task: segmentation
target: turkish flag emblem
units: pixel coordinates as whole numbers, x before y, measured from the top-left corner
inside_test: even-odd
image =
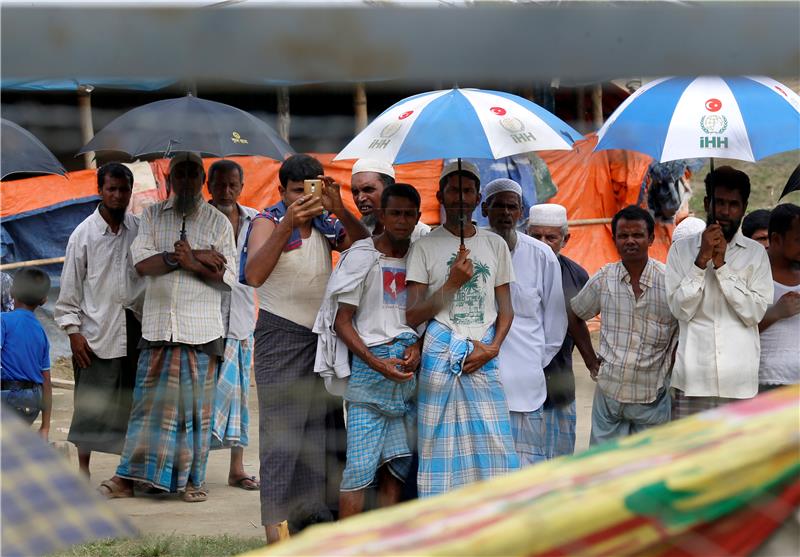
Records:
[[[706,109],[711,112],[715,112],[719,111],[722,107],[722,103],[719,99],[711,98],[706,101],[705,106]]]
[[[507,112],[504,108],[500,107],[493,107],[490,109],[495,115],[502,116],[503,116],[507,114]]]
[[[402,120],[407,118],[412,115],[414,111],[412,110],[405,112],[398,117],[399,120]]]

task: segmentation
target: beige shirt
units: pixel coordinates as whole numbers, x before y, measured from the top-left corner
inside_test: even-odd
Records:
[[[332,271],[331,248],[324,235],[312,226],[310,238],[303,240],[300,247],[287,252],[283,252],[271,274],[258,290],[258,302],[261,309],[312,330],[323,299],[327,283]]]
[[[745,237],[739,230],[727,247],[724,266],[714,269],[712,260],[704,270],[694,265],[701,243],[701,233],[678,241],[670,249],[667,262],[666,286],[670,309],[679,321],[680,333],[672,384],[689,396],[709,396],[731,398],[749,398],[757,394],[760,351],[758,325],[773,298],[773,285],[770,265],[766,251],[759,243]]]
[[[610,263],[601,268],[586,284],[579,294],[571,302],[572,309],[579,318],[586,320],[602,314],[599,355],[602,361],[597,379],[598,385],[607,396],[621,403],[649,403],[655,400],[660,389],[665,386],[665,378],[669,372],[678,326],[668,307],[665,285],[665,266],[651,257],[642,272],[639,282],[642,294],[639,298],[635,298],[628,271],[621,262]]]
[[[477,229],[476,235],[464,239],[474,267],[473,277],[459,289],[452,301],[433,318],[465,338],[481,340],[497,318],[497,309],[495,297],[495,288],[512,282],[514,278],[510,252],[506,243],[500,236],[483,229]],[[407,281],[427,285],[427,297],[443,286],[449,275],[450,267],[458,252],[460,243],[458,236],[451,234],[444,226],[440,226],[412,244],[407,260]]]
[[[226,336],[221,313],[221,291],[207,284],[193,273],[178,269],[167,274],[155,277],[148,277],[142,320],[142,337],[149,341],[164,341],[195,345],[204,344]],[[234,286],[236,279],[234,268],[237,259],[231,224],[223,214],[207,203],[202,202],[194,212],[186,217],[187,240],[193,249],[213,249],[221,253],[227,260],[223,281],[229,286]],[[179,240],[183,217],[173,209],[173,198],[164,201],[146,208],[142,213],[139,232],[131,247],[132,260],[134,265],[152,256],[173,251],[175,242]]]
[[[127,347],[127,333],[124,309],[133,305],[144,284],[131,264],[129,251],[139,228],[138,218],[128,212],[115,235],[100,213],[98,208],[74,229],[68,241],[60,282],[60,293],[54,308],[54,320],[67,334],[80,333],[85,337],[91,349],[99,358],[106,359],[125,357],[131,347]]]

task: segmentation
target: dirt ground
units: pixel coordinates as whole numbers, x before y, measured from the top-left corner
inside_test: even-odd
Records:
[[[187,504],[174,495],[145,496],[110,501],[119,512],[129,517],[140,531],[152,535],[170,535],[174,534],[204,536],[224,534],[235,537],[250,538],[264,535],[260,520],[259,491],[250,492],[227,486],[229,452],[224,450],[211,452],[207,470],[208,502]],[[588,447],[594,384],[578,356],[575,361],[577,417],[577,434],[576,451],[581,451]],[[54,410],[51,426],[51,440],[61,445],[64,451],[68,451],[71,462],[77,468],[77,454],[73,446],[65,442],[72,415],[72,391],[56,388],[54,392]],[[796,555],[800,554],[800,510],[755,554],[760,557]],[[245,452],[244,463],[248,473],[258,475],[258,408],[255,389],[250,391],[251,445]],[[91,458],[92,486],[113,475],[119,460],[119,456],[97,453]],[[65,372],[62,378],[71,378],[71,374]]]

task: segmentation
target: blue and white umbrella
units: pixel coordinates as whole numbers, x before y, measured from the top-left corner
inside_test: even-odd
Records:
[[[785,85],[766,77],[730,77],[702,76],[698,77],[670,77],[658,79],[644,85],[618,107],[598,133],[599,140],[595,150],[610,149],[626,149],[646,153],[661,162],[698,157],[719,157],[753,162],[771,155],[800,148],[800,97]]]
[[[464,158],[496,159],[526,152],[542,150],[569,150],[582,135],[557,117],[536,104],[521,97],[503,92],[472,89],[452,89],[419,94],[400,101],[382,113],[349,143],[333,160],[368,158],[396,164],[435,159]]]

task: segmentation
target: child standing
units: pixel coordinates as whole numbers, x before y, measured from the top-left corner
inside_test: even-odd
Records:
[[[39,268],[26,268],[17,272],[14,278],[11,293],[14,303],[15,310],[0,314],[0,390],[2,401],[30,424],[42,412],[42,422],[39,432],[46,441],[49,433],[52,403],[52,390],[50,373],[49,342],[43,328],[34,315],[34,310],[46,302],[50,286],[49,276]]]

